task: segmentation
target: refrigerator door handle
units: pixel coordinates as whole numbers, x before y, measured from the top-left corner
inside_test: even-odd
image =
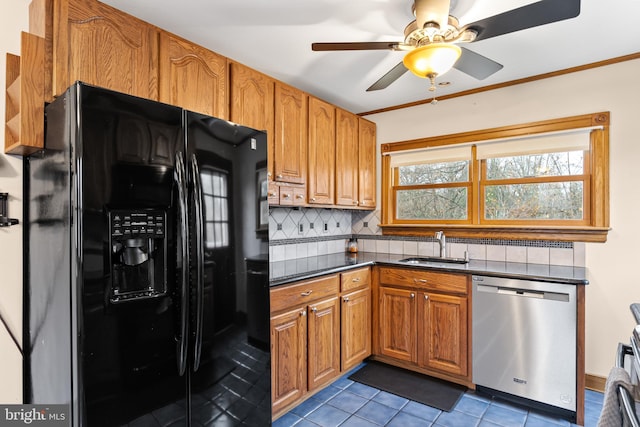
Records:
[[[197,371],[200,365],[203,333],[204,295],[204,226],[202,202],[202,189],[199,169],[195,153],[191,158],[191,170],[193,186],[193,193],[195,214],[195,218],[196,261],[196,303],[195,334],[194,353],[193,372]]]
[[[178,208],[179,222],[178,227],[180,246],[179,250],[181,255],[181,271],[179,287],[180,297],[180,317],[179,334],[177,346],[177,353],[178,371],[180,376],[185,374],[187,366],[188,326],[188,306],[189,294],[188,281],[189,275],[188,228],[185,166],[183,152],[176,152],[176,163],[174,173],[174,178],[176,182],[178,191]]]

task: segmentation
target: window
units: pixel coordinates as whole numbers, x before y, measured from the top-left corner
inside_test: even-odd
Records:
[[[204,205],[205,241],[205,247],[209,249],[216,248],[225,247],[229,245],[229,204],[227,184],[228,180],[227,173],[223,171],[212,169],[203,169],[201,173],[202,189]]]
[[[453,135],[382,145],[383,159],[382,227],[385,234],[430,234],[435,229],[448,229],[460,236],[503,238],[541,238],[541,232],[553,235],[553,240],[605,241],[608,224],[608,112]]]

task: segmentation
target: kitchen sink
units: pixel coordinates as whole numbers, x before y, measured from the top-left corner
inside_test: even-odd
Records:
[[[439,262],[446,263],[461,264],[465,264],[469,262],[469,260],[464,258],[438,257],[440,256],[426,256],[424,257],[412,257],[399,260],[400,262],[408,264],[417,264]]]

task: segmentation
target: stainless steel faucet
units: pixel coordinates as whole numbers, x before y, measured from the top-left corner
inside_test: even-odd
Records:
[[[445,258],[446,258],[446,240],[445,235],[443,231],[439,231],[435,233],[435,237],[438,242],[440,246],[440,257]]]

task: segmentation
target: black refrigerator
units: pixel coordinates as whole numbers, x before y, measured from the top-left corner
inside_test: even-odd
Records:
[[[25,159],[25,374],[24,403],[69,405],[71,426],[195,426],[224,425],[267,426],[271,424],[269,335],[247,333],[247,325],[268,325],[268,269],[256,274],[255,259],[268,264],[267,146],[266,133],[223,120],[77,82],[46,108],[45,149]]]

